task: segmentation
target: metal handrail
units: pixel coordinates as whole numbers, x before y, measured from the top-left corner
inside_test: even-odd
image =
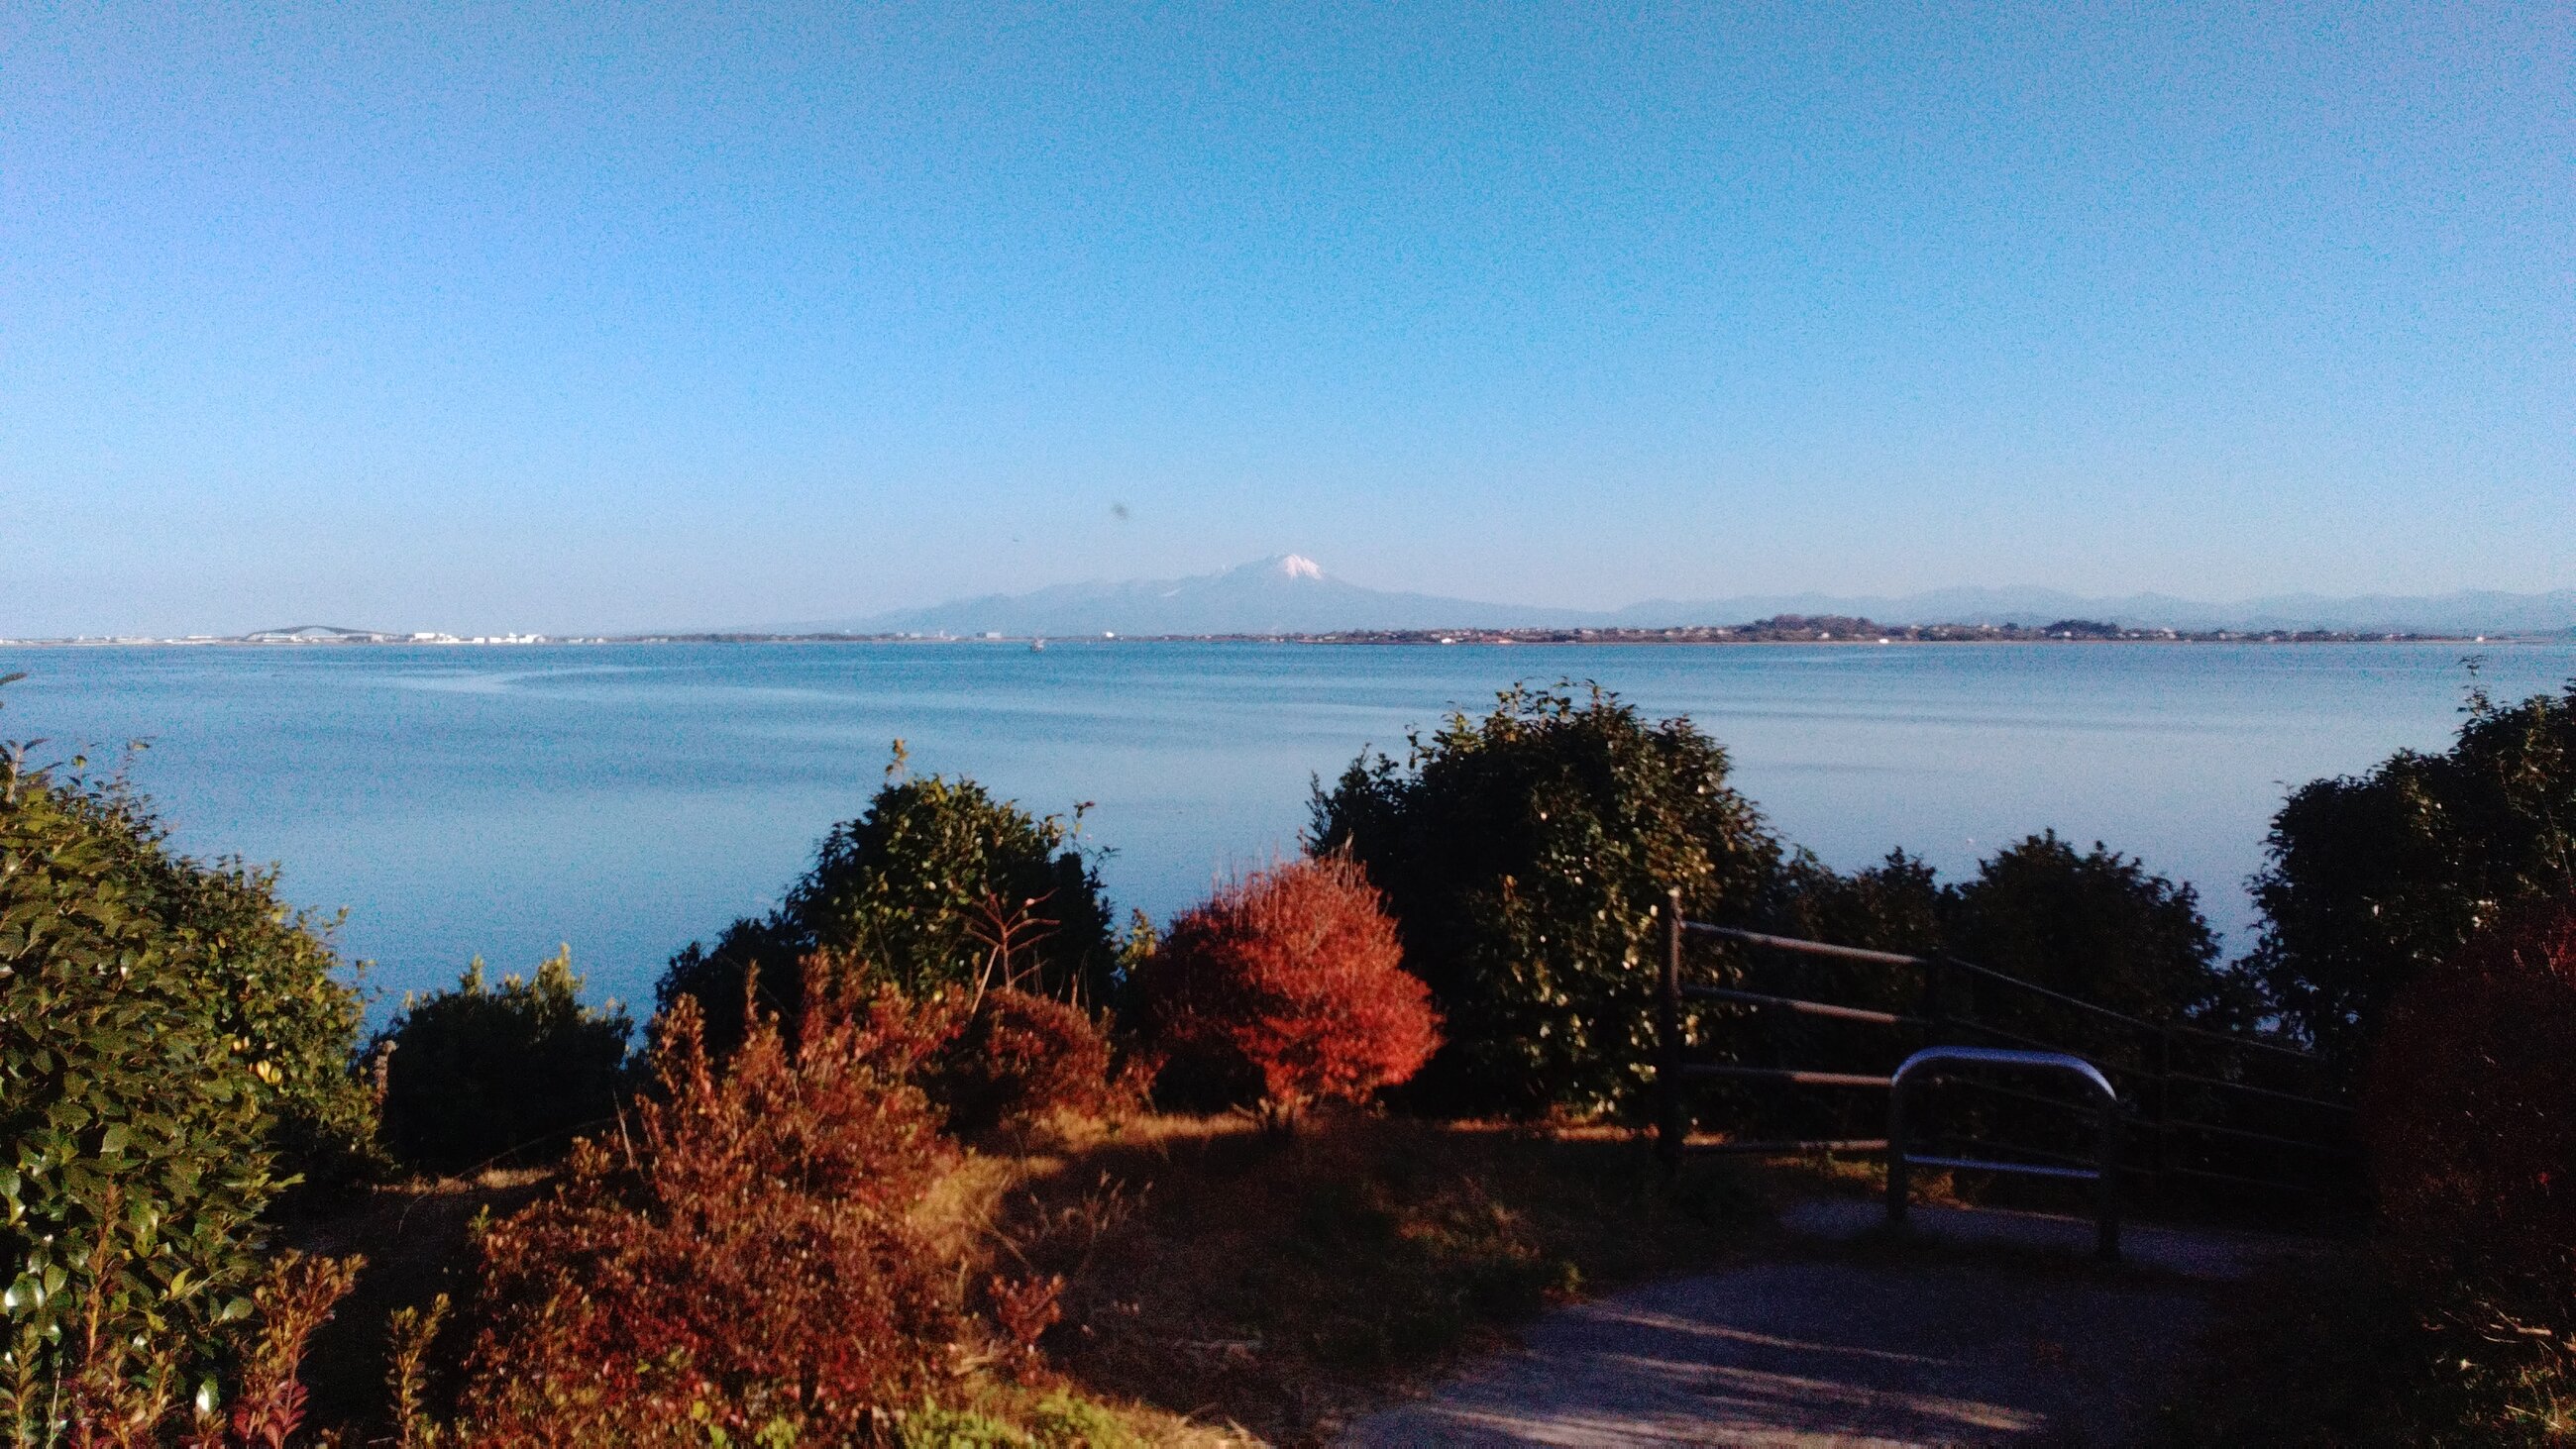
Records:
[[[1710,1001],[1784,1009],[1797,1014],[1889,1026],[1917,1026],[1930,1024],[1927,1018],[1721,987],[1685,986],[1681,991],[1685,999]]]
[[[1983,966],[1950,957],[1933,957],[1841,946],[1698,922],[1686,922],[1684,930],[1758,947],[1868,964],[1893,965],[1960,970],[2144,1030],[2156,1030],[2154,1023]]]
[[[2217,1031],[2180,1022],[2168,1023],[2164,1029],[2175,1034],[2195,1038],[2231,1048],[2266,1052],[2293,1059],[2308,1065],[2322,1065],[2322,1059],[2312,1052],[2229,1032]]]
[[[1865,1074],[1719,1063],[1688,1063],[1672,1068],[1680,1079],[1743,1079],[1787,1082],[1791,1084],[1886,1089],[1892,1084],[1888,1077]]]
[[[1943,968],[1963,972],[2065,1006],[2081,1010],[2145,1033],[2155,1033],[2161,1029],[2159,1024],[1984,966],[1954,957],[1933,958]]]
[[[1841,946],[1799,938],[1778,936],[1700,922],[1684,921],[1681,927],[1686,932],[1717,937],[1744,944],[1802,954],[1880,965],[1930,965],[1929,959],[1915,955]]]
[[[2180,1072],[2170,1072],[2165,1075],[2172,1081],[2238,1092],[2348,1115],[2356,1111],[2351,1104],[2237,1082]]]
[[[1834,1088],[1893,1088],[1894,1081],[1837,1064],[1837,1069],[1693,1062],[1684,1004],[1701,1001],[1767,1017],[1777,1013],[1915,1033],[1917,1043],[1984,1038],[1988,1050],[2021,1047],[2056,1055],[2075,1042],[2024,1033],[1943,1007],[1943,983],[1986,983],[2075,1009],[2103,1028],[2081,1034],[2103,1048],[2085,1066],[2114,1096],[2126,1089],[2137,1118],[2122,1125],[2142,1132],[2142,1165],[2115,1168],[2150,1178],[2160,1199],[2172,1174],[2292,1189],[2296,1183],[2184,1170],[2178,1152],[2198,1158],[2220,1143],[2304,1148],[2301,1159],[2334,1164],[2352,1155],[2330,1130],[2313,1134],[2267,1122],[2236,1126],[2196,1119],[2186,1102],[2199,1093],[2216,1093],[2220,1118],[2267,1101],[2308,1111],[2349,1116],[2350,1104],[2244,1080],[2237,1062],[2219,1065],[2218,1052],[2242,1047],[2259,1052],[2274,1065],[2318,1065],[2314,1055],[2270,1042],[2173,1022],[2153,1022],[1958,958],[1866,949],[1687,920],[1678,889],[1668,892],[1657,1007],[1658,1155],[1673,1169],[1691,1152],[1717,1150],[1690,1137],[1691,1118],[1684,1099],[1689,1083],[1719,1080]],[[1683,982],[1684,944],[1693,938],[1728,942],[1745,948],[1919,971],[1924,1001],[1910,1012],[1811,1000],[1802,992]],[[1971,1080],[1962,1086],[2082,1112],[2092,1103]],[[1866,1151],[1869,1143],[1855,1137],[1769,1144],[1800,1151]],[[2177,1069],[2176,1056],[2182,1051],[2209,1058],[2203,1072]],[[2133,1061],[2123,1035],[2140,1033],[2145,1050]]]
[[[1932,956],[1859,948],[1685,920],[1680,929],[1689,934],[1714,937],[1749,946],[1865,964],[1956,970],[2113,1021],[2145,1033],[2171,1032],[2229,1048],[2261,1051],[2315,1065],[2321,1062],[2315,1053],[2233,1033],[2214,1031],[2185,1023],[2151,1021],[1975,963],[1948,956]]]
[[[1906,1225],[1910,1193],[1908,1169],[1911,1162],[1942,1167],[2094,1181],[2097,1195],[2097,1256],[2114,1261],[2119,1255],[2118,1157],[2121,1122],[2118,1093],[2101,1070],[2081,1057],[2062,1052],[1973,1047],[1934,1046],[1913,1053],[1892,1073],[1887,1154],[1887,1212],[1890,1228],[1901,1231]],[[1906,1105],[1912,1080],[1950,1066],[1981,1066],[2046,1070],[2074,1077],[2099,1094],[2101,1129],[2098,1164],[2091,1170],[2043,1167],[2027,1164],[1952,1157],[1910,1156],[1906,1144]]]

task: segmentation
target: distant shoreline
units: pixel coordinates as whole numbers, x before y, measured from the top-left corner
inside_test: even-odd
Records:
[[[683,644],[803,644],[988,645],[1234,643],[1370,646],[1571,645],[1662,646],[1984,644],[2537,644],[2570,642],[2570,633],[2484,634],[2307,630],[2181,630],[2052,625],[1882,625],[1858,619],[1778,619],[1733,626],[1693,626],[1665,628],[1347,630],[1291,633],[1153,634],[961,634],[688,632],[562,636],[533,635],[431,636],[354,631],[226,636],[0,639],[0,648],[208,648],[275,649],[354,647],[463,648]]]

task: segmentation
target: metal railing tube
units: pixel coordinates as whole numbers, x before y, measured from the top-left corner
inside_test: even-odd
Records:
[[[2047,1070],[2075,1077],[2097,1094],[2100,1111],[2100,1137],[2097,1165],[2088,1175],[2096,1183],[2098,1256],[2106,1260],[2118,1259],[2120,1230],[2119,1147],[2122,1123],[2117,1092],[2104,1074],[2086,1059],[2062,1052],[1970,1047],[1934,1046],[1913,1053],[1892,1073],[1887,1154],[1887,1215],[1891,1230],[1905,1229],[1910,1198],[1907,1110],[1910,1084],[1950,1066],[1980,1066]],[[1944,1158],[1942,1164],[1987,1171],[2067,1176],[2065,1169],[2040,1169],[2021,1163]]]

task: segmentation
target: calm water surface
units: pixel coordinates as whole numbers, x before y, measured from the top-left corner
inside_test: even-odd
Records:
[[[2200,887],[2212,917],[2240,948],[2250,917],[2241,887],[2286,785],[2363,768],[2399,747],[2442,748],[2458,722],[2463,646],[1371,647],[1082,643],[1025,645],[885,645],[7,649],[0,666],[32,677],[1,692],[0,737],[51,736],[40,757],[149,740],[131,768],[189,851],[280,862],[293,900],[349,914],[339,942],[386,992],[447,982],[474,953],[519,968],[568,941],[595,991],[641,1001],[671,950],[773,902],[831,823],[859,812],[901,736],[918,770],[968,774],[1044,813],[1093,801],[1085,826],[1118,901],[1163,917],[1194,899],[1220,871],[1294,849],[1314,773],[1330,778],[1365,745],[1401,752],[1405,735],[1518,680],[1595,679],[1658,715],[1688,714],[1732,749],[1742,785],[1787,837],[1848,868],[1902,844],[1955,873],[1998,844],[2045,827],[2128,851]],[[2506,698],[2557,687],[2576,674],[2576,645],[2484,647],[2488,687]]]

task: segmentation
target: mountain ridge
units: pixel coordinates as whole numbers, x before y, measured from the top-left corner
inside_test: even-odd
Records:
[[[2529,593],[2471,589],[2429,596],[2285,594],[2214,604],[2157,593],[2097,597],[2038,587],[1955,587],[1902,595],[1750,594],[1695,600],[1651,599],[1609,611],[1497,603],[1363,587],[1330,574],[1300,554],[1281,554],[1211,574],[1182,578],[1060,584],[1018,594],[996,593],[848,619],[774,626],[781,632],[1012,636],[1302,634],[1380,629],[1604,627],[1651,628],[1738,624],[1785,615],[1864,617],[1885,624],[2039,624],[2079,617],[2134,628],[2449,633],[2551,633],[2576,629],[2576,589]]]

